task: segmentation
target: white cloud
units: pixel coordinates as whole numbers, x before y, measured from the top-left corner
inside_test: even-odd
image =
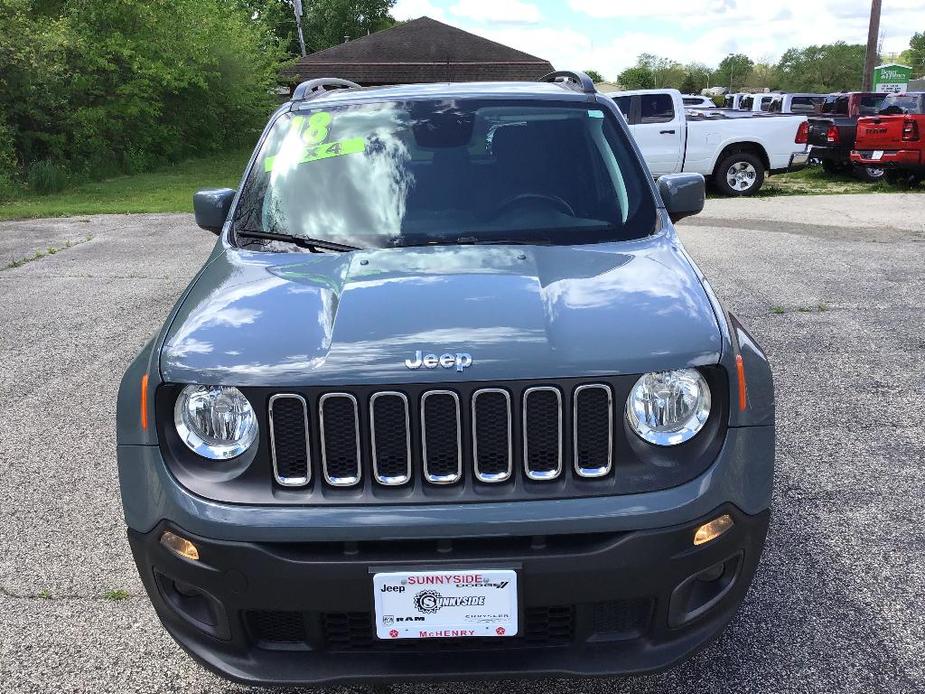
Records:
[[[595,69],[612,79],[634,63],[641,52],[653,53],[683,63],[697,61],[714,67],[729,53],[741,51],[754,59],[776,62],[787,48],[839,41],[866,43],[869,6],[868,0],[781,0],[771,3],[748,0],[663,0],[649,4],[616,0],[569,0],[577,18],[568,26],[548,26],[494,27],[470,25],[466,29],[550,60],[557,69]],[[925,10],[921,0],[892,0],[884,9],[881,22],[882,51],[890,53],[904,50],[915,27],[925,27]],[[589,22],[605,22],[613,27],[613,34],[604,40],[593,40],[593,32],[580,31]],[[641,19],[655,18],[651,32]],[[632,24],[621,30],[621,19]]]
[[[870,5],[869,0],[777,0],[773,2],[761,2],[753,0],[662,0],[648,5],[643,3],[591,0],[568,0],[572,9],[593,19],[627,20],[656,19],[661,24],[660,31],[651,32],[647,51],[685,62],[685,58],[673,54],[664,48],[666,28],[675,36],[692,36],[694,40],[681,42],[687,46],[702,45],[701,38],[706,35],[718,36],[725,32],[724,44],[730,48],[719,57],[732,50],[756,57],[772,56],[775,60],[788,48],[840,41],[851,43],[866,43]],[[925,10],[921,0],[891,0],[883,9],[881,20],[881,41],[884,52],[895,52],[906,49],[913,28],[925,25]],[[707,46],[709,56],[718,54]],[[700,60],[711,63],[705,55]]]
[[[415,19],[424,16],[443,21],[447,19],[445,11],[428,0],[398,0],[392,9],[390,13],[394,18],[401,21]]]
[[[640,53],[652,53],[684,63],[694,61],[716,66],[729,52],[742,52],[757,60],[776,62],[787,48],[834,42],[866,43],[870,0],[661,0],[649,3],[626,0],[567,0],[572,12],[567,23],[553,23],[542,16],[543,3],[535,0],[399,0],[391,13],[400,20],[427,15],[549,60],[559,69],[596,69],[611,79],[633,64]],[[906,50],[912,32],[925,28],[925,5],[922,0],[892,0],[884,5],[881,23],[882,51],[890,53]]]
[[[534,4],[517,0],[458,0],[458,2],[450,7],[450,12],[455,16],[482,22],[522,23],[527,24],[537,24],[543,19],[538,7]]]

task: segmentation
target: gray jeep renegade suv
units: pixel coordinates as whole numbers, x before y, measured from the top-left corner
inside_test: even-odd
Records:
[[[339,79],[305,82],[270,119],[238,189],[202,191],[195,196],[197,222],[220,238],[162,328],[124,375],[118,402],[118,465],[129,540],[142,581],[165,628],[198,662],[235,681],[276,684],[564,674],[607,675],[665,668],[709,642],[731,619],[751,583],[768,527],[774,457],[773,388],[762,349],[721,305],[679,241],[672,222],[703,208],[704,182],[699,175],[674,175],[653,182],[616,106],[579,73],[555,73],[536,83],[444,84],[364,89]]]

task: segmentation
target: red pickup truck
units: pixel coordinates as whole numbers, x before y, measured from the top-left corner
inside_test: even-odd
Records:
[[[853,169],[855,174],[863,180],[874,182],[883,176],[883,170],[872,167],[852,167],[850,153],[854,148],[857,122],[859,117],[877,114],[886,93],[850,92],[827,95],[818,114],[809,116],[808,143],[811,147],[811,160],[819,161],[828,174]]]
[[[860,166],[882,167],[886,170],[888,180],[895,181],[905,180],[915,185],[925,179],[925,113],[925,93],[906,93],[887,96],[881,104],[879,115],[859,118],[855,146],[851,154],[851,161]]]

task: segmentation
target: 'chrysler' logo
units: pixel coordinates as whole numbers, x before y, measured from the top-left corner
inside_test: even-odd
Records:
[[[455,368],[457,372],[461,372],[472,364],[473,360],[469,353],[446,353],[439,355],[431,353],[426,355],[420,350],[416,351],[413,359],[405,359],[404,364],[407,368],[412,370],[421,368],[434,369],[440,367],[447,369]]]

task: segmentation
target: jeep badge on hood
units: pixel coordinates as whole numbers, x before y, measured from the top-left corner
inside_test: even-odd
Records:
[[[421,350],[417,350],[413,359],[406,359],[404,363],[408,369],[416,370],[422,367],[430,369],[434,369],[438,366],[448,369],[455,367],[457,372],[462,372],[472,364],[472,358],[470,354],[466,353],[445,353],[439,356],[433,353],[423,354]]]

